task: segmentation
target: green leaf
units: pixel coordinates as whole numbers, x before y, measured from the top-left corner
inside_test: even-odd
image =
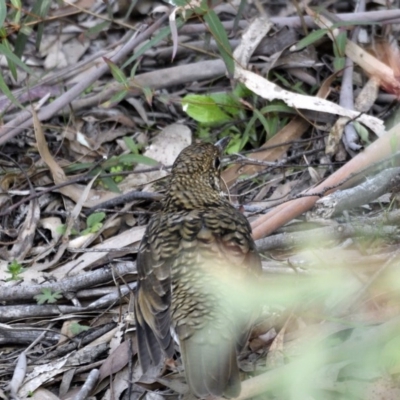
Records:
[[[344,57],[345,55],[345,49],[347,41],[347,33],[345,32],[340,32],[335,38],[333,46],[334,53],[335,57]]]
[[[334,60],[334,67],[335,71],[339,71],[344,69],[345,67],[345,57],[335,57]]]
[[[32,76],[33,72],[26,64],[22,62],[20,58],[14,54],[14,52],[5,45],[4,44],[0,44],[0,53],[1,53],[8,59],[6,60],[10,60],[26,72]]]
[[[150,166],[155,166],[159,165],[158,161],[146,156],[138,154],[125,154],[118,157],[119,158],[119,162],[124,163],[131,165],[134,164],[142,164]]]
[[[233,116],[237,116],[240,112],[242,110],[242,106],[240,102],[238,97],[236,97],[231,93],[222,92],[218,93],[213,93],[208,96],[213,99],[217,105],[224,109],[222,110],[227,112]]]
[[[144,95],[147,102],[151,107],[152,104],[153,94],[153,90],[151,88],[147,87],[143,87],[142,90]]]
[[[24,279],[20,276],[18,276],[26,270],[26,269],[22,267],[22,266],[17,260],[13,260],[7,267],[7,273],[11,274],[11,277],[7,278],[6,281],[19,280]]]
[[[7,12],[5,0],[0,0],[0,27],[3,27],[6,17],[6,14]]]
[[[251,118],[249,122],[247,123],[246,128],[242,136],[241,142],[238,151],[242,150],[244,146],[245,146],[249,139],[251,130],[252,130],[256,120],[257,120],[257,116],[254,114]]]
[[[17,80],[18,76],[17,75],[17,71],[16,66],[13,61],[9,58],[7,58],[7,63],[11,73],[14,79]],[[11,53],[12,51],[9,41],[6,38],[4,39],[3,40],[4,45]]]
[[[281,103],[273,103],[275,104],[270,104],[262,108],[260,111],[262,114],[271,113],[284,113],[297,114],[293,108],[286,105],[287,104]]]
[[[34,296],[34,299],[38,302],[36,303],[40,305],[46,303],[56,303],[62,296],[61,292],[59,291],[53,293],[50,288],[43,288],[42,290],[42,294],[41,294]]]
[[[0,92],[1,92],[6,95],[7,98],[17,107],[21,109],[23,109],[22,105],[19,103],[10,90],[7,85],[1,73],[1,69],[0,71]]]
[[[241,98],[249,96],[252,94],[252,91],[247,88],[243,83],[237,83],[234,88],[232,94],[237,98]]]
[[[329,30],[327,29],[320,29],[314,31],[299,41],[296,45],[296,51],[297,51],[301,50],[314,43],[320,39],[325,35],[326,35]]]
[[[38,17],[44,19],[52,2],[51,0],[35,0],[32,10],[31,8],[30,13],[24,20],[24,25],[38,20]],[[14,52],[17,57],[21,57],[23,53],[26,43],[28,39],[28,35],[25,34],[25,30],[21,29],[18,34],[16,41],[15,40]],[[39,48],[40,43],[43,31],[44,24],[40,23],[37,27],[36,40],[36,47]]]
[[[272,131],[270,125],[263,114],[259,111],[260,110],[255,109],[253,111],[263,126],[267,134],[267,138],[270,138],[272,135]]]
[[[169,25],[168,27],[161,28],[155,37],[142,46],[136,51],[135,51],[134,55],[127,60],[122,66],[122,68],[124,68],[129,65],[136,60],[141,56],[148,50],[153,47],[154,47],[158,44],[164,39],[170,35],[171,34]],[[184,23],[183,19],[178,19],[177,18],[176,23],[178,30]]]
[[[76,322],[75,322],[71,324],[69,328],[71,332],[73,335],[77,335],[82,332],[89,330],[91,328],[88,326],[82,325]]]
[[[208,12],[204,15],[204,19],[208,25],[211,32],[215,39],[220,53],[225,63],[229,75],[233,76],[234,70],[234,62],[232,54],[232,51],[227,34],[224,27],[221,22],[214,10],[208,10]]]
[[[370,144],[368,128],[367,130],[363,125],[356,121],[353,121],[353,124],[356,131],[360,137],[363,142],[367,144]]]
[[[67,228],[65,224],[63,224],[58,226],[57,225],[56,231],[58,234],[63,235],[66,233],[66,228]]]
[[[128,93],[128,91],[126,90],[122,90],[113,95],[109,100],[101,104],[103,108],[108,108],[115,104],[116,103],[118,103],[124,99]]]
[[[86,222],[88,227],[92,227],[96,224],[100,223],[105,219],[106,215],[104,212],[97,212],[88,216],[87,220]]]
[[[234,135],[230,135],[231,139],[225,151],[227,154],[231,154],[238,153],[242,150],[242,134],[236,134]]]
[[[133,79],[135,77],[137,69],[140,64],[140,60],[137,60],[135,64],[133,66],[130,73],[130,78]]]
[[[15,14],[13,17],[13,21],[15,24],[19,24],[20,23],[21,15],[22,15],[21,8],[21,4],[20,0],[11,0],[11,4],[13,5],[15,10]]]
[[[107,57],[103,57],[103,59],[107,64],[108,65],[113,76],[116,81],[125,86],[128,87],[128,82],[127,78],[122,70],[114,63],[109,59]]]
[[[33,31],[32,27],[28,26],[22,25],[19,31],[21,33],[22,33],[27,36],[31,35]]]
[[[61,235],[65,235],[65,234],[67,230],[67,225],[63,224],[61,225],[60,225],[56,228],[56,232],[60,234]],[[79,235],[79,232],[74,228],[72,228],[70,232],[70,235],[75,236]]]
[[[129,136],[124,136],[123,139],[125,144],[131,152],[131,153],[136,154],[138,154],[139,148],[138,144]]]
[[[51,0],[38,0],[35,4],[33,10],[35,10],[37,5],[38,10],[39,11],[33,15],[37,15],[43,19],[46,17],[50,7],[53,1]],[[39,49],[44,29],[44,23],[41,23],[37,25],[36,42],[35,44],[37,49]]]
[[[106,186],[109,191],[116,193],[121,193],[120,189],[119,189],[114,180],[110,177],[103,177],[105,178],[101,178],[101,182]]]
[[[93,167],[93,163],[75,163],[77,164],[73,164],[65,168],[66,175],[67,174],[74,173],[74,172],[91,169]],[[92,171],[94,176],[100,172],[100,170],[101,169],[97,168],[96,169]]]
[[[101,32],[107,30],[111,24],[111,22],[109,21],[104,21],[90,28],[86,31],[84,33],[85,36],[88,37],[96,35]]]
[[[232,32],[237,32],[239,28],[239,22],[245,18],[244,12],[248,2],[247,0],[240,0],[240,3],[235,16]]]
[[[181,102],[183,109],[189,116],[195,120],[200,123],[212,125],[223,123],[231,120],[232,118],[227,114],[219,107],[211,96],[190,94],[184,97]]]

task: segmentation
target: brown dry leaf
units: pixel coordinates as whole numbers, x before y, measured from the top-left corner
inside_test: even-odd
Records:
[[[84,124],[80,123],[77,128],[77,129],[67,126],[62,133],[62,137],[66,139],[69,145],[70,151],[76,153],[79,157],[79,162],[93,162],[100,156],[105,157],[106,153],[104,149],[100,148],[100,143],[88,137],[80,131],[79,127],[80,127]]]
[[[146,110],[145,109],[142,103],[139,99],[135,98],[127,98],[126,101],[130,104],[132,105],[135,110],[146,124],[149,125],[149,121]],[[132,121],[131,123],[134,125]],[[132,129],[134,127],[133,125]]]
[[[186,147],[191,144],[192,138],[192,134],[190,128],[185,125],[177,123],[174,123],[164,128],[153,140],[144,153],[144,155],[158,161],[162,165],[172,165],[179,153]],[[167,170],[161,169],[158,171],[139,173],[135,174],[126,178],[120,185],[121,190],[125,193],[139,186],[143,185],[167,175]],[[134,170],[138,171],[144,167],[141,165],[137,165]]]
[[[58,267],[52,274],[56,279],[61,279],[67,276],[73,276],[78,274],[86,268],[93,265],[93,264],[98,265],[104,257],[110,256],[115,257],[115,254],[125,254],[133,250],[122,250],[119,252],[118,250],[124,247],[137,245],[142,238],[146,227],[144,226],[132,228],[120,234],[102,242],[101,244],[92,247],[93,252],[91,251],[86,252],[76,259],[70,261],[62,266]],[[98,251],[105,248],[104,252]]]
[[[379,80],[373,77],[368,80],[368,81],[361,90],[356,99],[354,105],[355,109],[361,112],[368,112],[375,103],[379,93]]]
[[[43,160],[48,166],[52,174],[55,184],[58,185],[68,181],[63,170],[57,163],[51,155],[39,120],[35,111],[32,110],[35,134],[39,153]],[[116,197],[118,194],[107,191],[103,191],[91,189],[83,206],[89,208],[93,207],[98,204]],[[76,184],[72,184],[67,186],[59,188],[58,191],[72,200],[77,203],[82,196],[86,186]]]
[[[338,151],[340,146],[344,130],[345,127],[348,122],[348,119],[343,117],[339,117],[333,127],[331,129],[329,133],[329,135],[327,139],[327,143],[325,151],[326,154],[331,156],[335,155]]]
[[[155,382],[158,382],[177,393],[181,395],[183,395],[188,394],[189,390],[189,388],[187,384],[182,381],[182,377],[178,375],[174,374],[174,375],[163,377],[158,377]]]
[[[140,377],[142,373],[140,368],[137,362],[133,369],[133,373],[129,366],[124,367],[123,369],[116,373],[112,379],[112,383],[108,380],[101,382],[98,386],[93,394],[94,395],[100,392],[105,388],[108,387],[106,393],[100,398],[105,400],[112,399],[123,399],[123,394],[126,390],[132,383],[137,381]],[[148,399],[147,395],[145,399]]]
[[[263,161],[275,161],[280,159],[290,147],[290,145],[283,145],[278,147],[274,147],[282,143],[290,142],[299,138],[305,133],[309,126],[309,122],[301,117],[295,117],[274,136],[265,143],[261,148],[265,148],[265,150],[251,154],[250,158]],[[222,177],[229,187],[232,185],[240,175],[251,175],[264,167],[252,165],[247,165],[243,166],[232,166],[223,172]],[[326,98],[330,92],[330,85],[336,78],[336,74],[333,74],[323,82],[317,94],[317,98]],[[273,147],[270,149],[267,147]]]
[[[400,81],[398,78],[398,67],[397,67],[399,60],[398,54],[391,49],[390,49],[388,44],[385,44],[381,52],[386,54],[386,57],[381,58],[386,59],[389,65],[374,56],[363,49],[351,40],[347,40],[345,51],[346,56],[359,66],[370,76],[378,80],[384,89],[399,96],[400,94]],[[333,23],[329,18],[322,14],[316,12],[308,7],[305,7],[307,14],[313,17],[315,23],[320,27],[324,29],[332,27]],[[335,36],[339,34],[339,29],[334,29],[328,32],[329,37],[333,40],[335,40]],[[375,133],[379,135],[379,132],[369,126]],[[394,64],[396,69],[393,69]],[[360,122],[364,122],[359,119]]]
[[[54,251],[54,247],[58,242],[62,235],[58,230],[62,224],[61,218],[56,217],[47,217],[49,218],[44,218],[40,220],[38,225],[43,228],[51,232],[51,241],[42,246],[37,246],[33,248],[31,253],[36,256],[33,261],[36,263],[40,260],[46,257]]]
[[[289,180],[284,183],[278,185],[269,197],[267,202],[265,202],[265,206],[269,208],[273,207],[278,204],[282,203],[292,191],[299,183],[299,181],[294,179],[290,181]],[[255,201],[257,201],[256,198]]]
[[[131,356],[129,349],[129,341],[125,341],[118,346],[107,358],[103,363],[99,370],[100,374],[98,382],[100,383],[102,380],[116,373],[121,370],[127,365],[129,361],[129,357]],[[134,354],[131,355],[134,356]]]
[[[86,199],[89,193],[94,182],[97,178],[97,176],[90,181],[83,191],[81,195],[73,209],[69,215],[65,225],[65,231],[62,238],[61,244],[57,250],[57,252],[51,261],[46,262],[42,264],[39,264],[36,262],[31,270],[42,271],[50,268],[54,266],[60,259],[69,245],[69,237],[82,209],[82,206]],[[88,245],[94,238],[89,235],[87,235],[91,237],[82,236],[83,240],[82,239],[81,245]]]
[[[22,398],[27,398],[28,394],[34,391],[46,383],[53,380],[57,375],[61,375],[64,372],[83,364],[89,364],[95,361],[97,357],[107,349],[106,343],[101,345],[93,346],[94,345],[86,346],[61,358],[58,358],[45,364],[35,366],[32,371],[28,374],[21,389],[19,390],[18,395]]]
[[[70,369],[68,366],[70,355],[66,356],[49,363],[43,365],[37,366],[28,374],[25,380],[23,385],[17,394],[22,398],[27,398],[28,394],[33,392],[39,388],[45,383],[51,380],[56,376]]]
[[[37,199],[34,199],[30,201],[27,215],[24,222],[20,228],[17,240],[13,246],[9,253],[9,260],[13,260],[22,261],[31,249],[39,220],[40,220],[40,208]]]
[[[278,99],[283,101],[289,106],[298,109],[303,109],[343,116],[349,119],[355,119],[373,131],[377,136],[381,136],[385,132],[384,128],[383,121],[377,118],[365,114],[361,114],[357,111],[347,109],[330,101],[320,98],[312,96],[308,96],[287,91],[257,74],[251,71],[236,67],[235,70],[235,78],[240,82],[246,85],[246,87],[264,99],[272,101]]]

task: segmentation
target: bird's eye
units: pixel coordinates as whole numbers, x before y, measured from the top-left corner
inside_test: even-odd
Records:
[[[216,157],[214,161],[214,165],[215,169],[219,170],[217,169],[219,169],[221,164],[220,159],[219,157]]]

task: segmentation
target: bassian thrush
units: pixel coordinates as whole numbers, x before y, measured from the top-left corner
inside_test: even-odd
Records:
[[[174,338],[179,342],[186,378],[190,391],[197,397],[204,398],[210,395],[232,398],[240,394],[240,380],[237,356],[246,344],[255,317],[258,313],[253,294],[253,284],[261,270],[261,262],[251,235],[251,229],[247,219],[224,198],[220,188],[220,156],[228,141],[223,139],[215,145],[204,143],[190,145],[181,152],[173,166],[168,190],[160,212],[152,216],[141,243],[137,260],[138,282],[135,304],[139,357],[143,373],[151,366],[159,364],[162,355],[171,358],[174,353]]]

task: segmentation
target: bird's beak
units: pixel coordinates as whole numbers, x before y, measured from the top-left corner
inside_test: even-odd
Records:
[[[231,138],[228,136],[225,137],[219,140],[215,143],[215,146],[219,149],[222,154],[224,150],[225,150],[227,146],[230,141]]]

